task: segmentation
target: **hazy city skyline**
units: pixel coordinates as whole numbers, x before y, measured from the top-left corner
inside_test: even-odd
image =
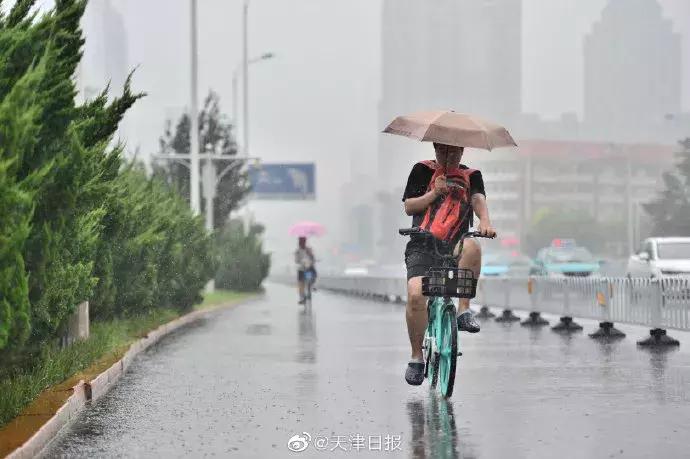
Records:
[[[353,0],[346,2],[315,0],[253,0],[250,10],[250,51],[253,56],[270,50],[277,55],[274,60],[251,66],[251,124],[252,154],[268,161],[317,161],[317,203],[252,203],[257,219],[267,224],[269,248],[292,243],[281,228],[286,220],[308,218],[325,221],[331,234],[321,242],[327,244],[340,240],[340,197],[339,186],[348,180],[354,153],[363,152],[360,158],[375,157],[380,122],[377,115],[381,94],[381,46],[382,0]],[[130,151],[140,147],[143,160],[156,149],[166,118],[179,116],[189,104],[189,0],[119,0],[112,5],[122,13],[127,37],[128,70],[136,67],[134,87],[149,94],[129,112],[122,134]],[[522,81],[522,111],[554,119],[567,112],[583,113],[583,40],[599,19],[607,0],[523,0]],[[232,73],[241,58],[241,1],[201,0],[199,4],[200,97],[211,88],[220,93],[222,106],[227,114],[232,112],[231,87]],[[672,19],[675,31],[683,33],[683,107],[689,110],[690,18],[685,0],[660,0],[666,17]],[[96,37],[87,37],[87,52]]]
[[[254,1],[250,14],[251,46],[256,54],[268,49],[276,50],[277,60],[252,68],[252,77],[258,79],[253,86],[254,109],[253,137],[262,138],[254,130],[262,130],[261,116],[264,111],[262,95],[281,86],[270,81],[278,74],[295,85],[293,93],[302,95],[300,84],[311,73],[320,85],[327,84],[321,74],[323,65],[332,60],[350,62],[336,67],[341,75],[343,69],[354,78],[327,79],[333,83],[349,82],[349,86],[337,85],[342,92],[352,91],[360,107],[353,107],[363,118],[379,101],[381,0],[348,2],[344,5],[306,0],[283,5],[273,5],[274,0]],[[583,113],[583,40],[599,17],[607,0],[563,0],[556,2],[523,0],[522,106],[524,113],[535,113],[547,118],[555,118],[566,112]],[[150,81],[149,71],[157,64],[166,69],[166,81],[156,81],[155,88],[145,87],[157,107],[166,102],[163,113],[174,114],[181,112],[187,104],[186,72],[169,73],[167,68],[183,66],[188,58],[188,1],[165,2],[165,10],[160,0],[137,2],[121,0],[114,6],[124,13],[129,42],[129,68],[139,67],[137,74],[139,84]],[[210,87],[219,92],[229,114],[231,105],[230,84],[233,65],[241,59],[240,27],[241,2],[223,3],[216,0],[200,1],[200,61],[201,94]],[[661,0],[665,16],[673,19],[674,30],[683,34],[684,75],[689,74],[690,15],[682,22],[682,13],[689,8],[682,0]],[[329,55],[313,54],[306,60],[303,48],[292,50],[292,43],[310,42],[310,37],[319,37]],[[164,12],[168,27],[161,27],[155,35],[147,25],[148,17]],[[337,34],[347,18],[358,23],[358,35]],[[689,79],[684,77],[683,105],[686,110],[690,108]],[[212,63],[207,56],[217,54],[212,44],[216,37],[222,46],[222,57]],[[336,93],[327,98],[319,98],[322,102],[339,101]],[[265,130],[280,135],[280,126],[270,126]],[[320,27],[309,19],[313,17],[320,17],[319,23],[334,26]],[[150,123],[162,123],[147,116],[140,116]],[[141,135],[144,145],[155,143]],[[290,69],[295,78],[291,80],[285,71]],[[315,88],[305,88],[309,96]],[[168,42],[168,46],[157,46],[161,42]],[[312,43],[311,49],[318,48],[318,43]],[[261,84],[268,79],[269,88]],[[352,101],[352,97],[343,97],[344,101]],[[131,117],[136,118],[138,113],[136,109]]]

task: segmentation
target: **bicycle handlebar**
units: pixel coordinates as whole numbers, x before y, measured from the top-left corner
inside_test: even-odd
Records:
[[[415,234],[419,234],[428,236],[433,237],[432,233],[419,227],[413,227],[409,228],[399,229],[399,234],[403,236],[409,236]],[[462,241],[468,237],[478,237],[492,239],[496,236],[488,236],[484,235],[479,232],[475,231],[471,231],[463,234],[460,239]]]
[[[458,259],[461,255],[464,244],[464,240],[469,237],[473,237],[477,238],[479,237],[491,239],[495,238],[495,236],[485,236],[479,232],[473,231],[467,232],[461,235],[459,242],[460,251],[457,256],[452,254],[443,254],[439,249],[438,244],[440,243],[452,252],[453,252],[452,246],[450,246],[448,241],[442,241],[434,237],[432,233],[419,227],[413,227],[411,228],[399,229],[399,234],[406,236],[417,234],[427,236],[433,240],[434,250],[439,258],[447,260],[454,259]]]

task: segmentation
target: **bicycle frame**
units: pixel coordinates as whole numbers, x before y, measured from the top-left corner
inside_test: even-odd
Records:
[[[485,237],[479,232],[469,232],[462,235],[459,241],[459,248],[458,255],[453,255],[453,248],[444,241],[439,241],[422,228],[399,229],[401,235],[421,234],[432,238],[434,243],[434,249],[443,266],[437,268],[431,267],[428,274],[423,279],[423,291],[436,291],[443,290],[444,294],[429,296],[427,302],[428,322],[423,344],[423,348],[425,364],[425,375],[430,381],[431,388],[435,388],[440,379],[440,385],[439,389],[443,397],[451,397],[454,388],[455,376],[459,351],[457,327],[457,309],[452,297],[469,298],[474,296],[476,288],[476,279],[471,271],[458,268],[458,261],[462,254],[465,238],[470,237]],[[464,288],[458,289],[460,271],[466,272],[462,278],[464,285],[468,279],[473,284],[469,292]],[[443,273],[444,278],[434,278],[429,275]],[[444,254],[439,249],[439,243],[444,245]]]

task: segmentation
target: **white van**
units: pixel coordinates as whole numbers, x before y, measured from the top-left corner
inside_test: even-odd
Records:
[[[630,256],[627,268],[627,277],[657,278],[669,276],[690,276],[690,237],[664,237],[662,238],[649,238],[643,241],[640,248],[636,254]]]

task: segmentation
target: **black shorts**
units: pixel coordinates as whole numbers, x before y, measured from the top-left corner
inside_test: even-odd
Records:
[[[444,266],[444,260],[437,255],[432,244],[412,240],[408,242],[405,253],[405,261],[407,269],[407,278],[408,280],[414,277],[419,277],[426,276],[429,268]]]
[[[298,280],[299,282],[303,282],[305,279],[305,270],[298,270]],[[313,275],[313,280],[315,280],[317,276],[317,274],[315,268],[312,268],[308,271],[311,271]]]

